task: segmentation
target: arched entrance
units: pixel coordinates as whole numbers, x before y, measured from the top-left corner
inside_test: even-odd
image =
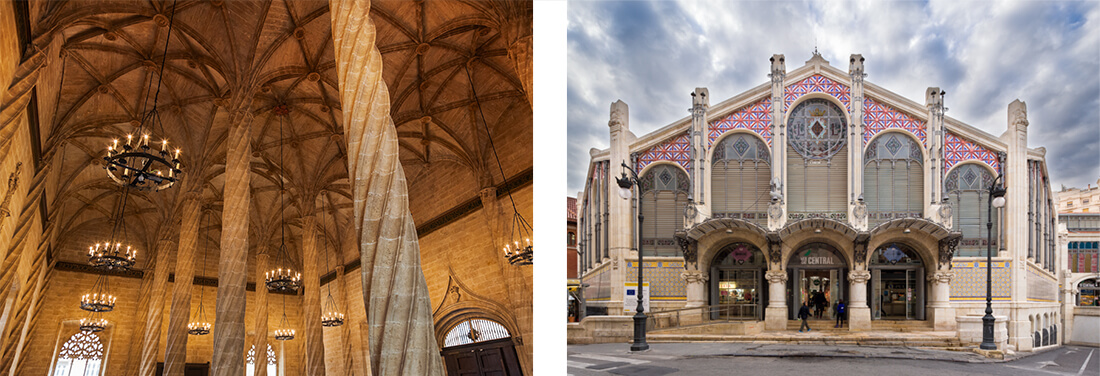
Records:
[[[442,351],[448,375],[521,375],[522,373],[515,347],[509,332],[504,326],[494,321],[483,319],[471,319],[457,324],[448,331],[445,337]]]
[[[809,302],[812,314],[820,312],[820,318],[831,318],[833,313],[833,306],[840,297],[848,302],[846,277],[848,269],[846,260],[837,249],[827,243],[810,243],[799,248],[789,259],[786,270],[788,271],[787,294],[790,319],[795,319],[798,311],[803,302]],[[821,308],[815,309],[815,303]]]
[[[925,320],[925,269],[922,260],[917,252],[904,244],[894,243],[887,243],[875,250],[870,259],[868,267],[871,273],[871,282],[868,286],[868,294],[870,298],[872,319],[895,320]]]
[[[1077,289],[1078,293],[1076,302],[1078,306],[1100,306],[1100,278],[1091,278],[1089,279],[1084,279],[1077,284]]]
[[[767,267],[767,263],[762,252],[754,245],[742,242],[728,244],[718,251],[710,265],[710,283],[709,304],[717,307],[711,313],[711,319],[740,319],[761,320],[767,293],[767,284],[762,280]]]

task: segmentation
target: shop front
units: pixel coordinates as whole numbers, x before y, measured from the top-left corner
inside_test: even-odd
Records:
[[[879,248],[873,253],[869,263],[871,282],[868,286],[868,295],[871,301],[871,317],[876,320],[925,320],[925,270],[923,262],[916,251],[902,244],[888,243]]]
[[[838,298],[848,300],[846,279],[848,268],[845,258],[833,247],[825,243],[812,243],[802,247],[791,256],[786,269],[788,273],[787,290],[787,302],[789,310],[789,319],[795,319],[798,311],[804,302],[811,307],[811,312],[815,317],[826,318],[833,317],[833,307]]]
[[[767,296],[767,285],[762,279],[767,266],[764,256],[758,248],[751,244],[738,242],[724,246],[715,256],[711,264],[709,302],[716,308],[711,311],[711,319],[740,319],[761,320],[764,304],[768,300],[761,298]]]

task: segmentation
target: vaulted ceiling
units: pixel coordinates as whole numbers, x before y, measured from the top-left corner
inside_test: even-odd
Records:
[[[206,205],[199,245],[215,253],[219,237],[229,102],[237,91],[251,92],[252,135],[250,252],[276,249],[282,240],[280,220],[287,222],[286,242],[299,266],[300,216],[315,211],[331,251],[342,250],[330,263],[358,258],[354,247],[340,98],[327,1],[307,0],[237,1],[213,0],[145,1],[31,1],[30,11],[36,46],[54,53],[38,86],[37,103],[42,153],[54,172],[47,189],[47,210],[54,227],[54,249],[59,260],[84,263],[88,243],[107,239],[121,189],[104,175],[102,160],[109,142],[137,131],[142,115],[155,98],[162,121],[151,129],[154,140],[164,138],[183,150],[180,158],[185,167],[184,182],[163,192],[131,192],[125,215],[126,239],[140,247],[147,261],[159,236],[178,233],[180,192],[199,190]],[[517,4],[503,2],[425,1],[373,1],[371,10],[392,105],[391,114],[398,131],[402,162],[409,180],[411,208],[418,225],[477,195],[477,189],[495,184],[530,167],[531,106],[508,50],[498,15]],[[498,170],[486,135],[487,129],[502,154],[503,176]],[[467,194],[436,196],[442,183]],[[204,274],[215,275],[217,256],[209,255]],[[285,117],[272,110],[282,105],[290,111]],[[166,60],[158,94],[162,58]],[[327,209],[322,218],[322,198]]]

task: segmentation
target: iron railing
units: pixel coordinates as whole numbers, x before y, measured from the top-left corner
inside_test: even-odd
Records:
[[[667,329],[671,328],[697,326],[719,322],[746,321],[760,321],[760,304],[734,304],[712,305],[651,312],[647,314],[647,330]]]

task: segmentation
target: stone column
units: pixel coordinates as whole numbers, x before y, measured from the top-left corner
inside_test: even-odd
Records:
[[[219,259],[216,315],[213,331],[213,344],[212,373],[217,376],[239,376],[244,374],[246,287],[246,279],[248,243],[249,208],[251,199],[250,190],[251,126],[252,114],[243,110],[235,114],[230,126],[227,147],[221,243]],[[266,349],[257,349],[261,355]]]
[[[168,326],[164,366],[164,375],[171,376],[180,376],[184,375],[187,351],[188,329],[187,325],[190,320],[192,292],[195,264],[195,250],[198,244],[199,226],[202,215],[201,208],[201,194],[196,192],[189,192],[184,194],[181,210],[180,242],[176,254],[176,268]],[[155,368],[155,363],[150,362],[149,374],[144,373],[145,362],[143,362],[143,375],[151,375]],[[153,348],[159,347],[159,343],[154,343]]]
[[[691,109],[692,117],[692,127],[690,131],[693,166],[691,173],[692,184],[691,189],[691,200],[694,205],[693,210],[686,218],[685,228],[689,228],[693,225],[700,223],[710,216],[710,206],[705,204],[708,197],[710,185],[707,181],[707,169],[710,165],[708,156],[709,152],[709,126],[707,117],[709,106],[709,90],[705,88],[697,88],[691,93],[693,105]]]
[[[928,319],[934,323],[934,330],[941,331],[955,330],[957,326],[954,309],[950,303],[950,282],[953,277],[953,272],[949,270],[941,270],[929,274],[928,279],[932,283],[931,302],[928,306],[930,310]]]
[[[49,53],[45,50],[39,49],[27,57],[17,68],[10,82],[4,82],[5,91],[0,92],[0,164],[11,155],[9,152],[19,126],[17,120],[21,119],[25,109],[31,100],[33,91],[42,70],[48,64],[47,57]]]
[[[686,281],[686,288],[687,302],[684,307],[689,308],[705,306],[707,301],[707,290],[706,288],[709,277],[707,274],[697,270],[689,270],[681,273],[681,277]]]
[[[256,259],[255,280],[256,282],[254,320],[254,334],[253,343],[257,352],[256,359],[264,359],[266,363],[266,355],[260,356],[259,354],[266,354],[268,335],[268,319],[269,315],[268,304],[269,293],[266,284],[266,278],[265,273],[270,270],[269,261],[270,257],[267,252],[258,252]],[[255,376],[276,376],[274,375],[267,375],[267,370],[266,366],[260,367],[255,367]],[[265,364],[258,361],[257,364]]]
[[[768,229],[774,231],[782,228],[786,221],[786,203],[785,199],[786,193],[785,181],[786,173],[786,153],[784,113],[785,113],[784,82],[786,72],[785,67],[785,57],[781,54],[776,54],[771,57],[770,77],[771,85],[771,113],[772,121],[769,126],[772,135],[771,156],[772,154],[771,173],[771,200],[768,211]],[[784,321],[783,328],[787,326]]]
[[[787,271],[778,269],[774,269],[766,272],[765,277],[769,284],[769,303],[765,310],[765,328],[770,331],[787,330],[788,314],[785,296],[786,290],[786,283],[788,279]]]
[[[1029,195],[1027,157],[1028,125],[1026,103],[1016,100],[1009,104],[1007,114],[1008,130],[1005,134],[1007,147],[1007,160],[1002,166],[1007,191],[1005,197],[1007,201],[1005,207],[1001,209],[1005,214],[1005,221],[997,225],[1004,230],[1008,256],[1011,261],[1009,272],[1010,298],[1013,303],[1027,303],[1028,274],[1027,270],[1028,233],[1028,203]],[[1020,349],[1025,348],[1024,344],[1031,342],[1030,323],[1026,315],[1020,314],[1014,309],[1005,310],[997,307],[994,314],[1008,316],[1009,343],[1015,345]],[[983,203],[981,210],[986,210],[987,204]]]
[[[861,152],[849,152],[849,216],[851,222],[857,229],[867,231],[866,209],[860,198],[863,193],[863,135],[864,125],[863,121],[864,83],[864,59],[861,54],[850,54],[850,61],[849,74],[852,85],[850,89],[851,109],[851,118],[849,124],[848,145],[855,146],[855,150]]]
[[[871,329],[871,318],[870,309],[867,304],[867,295],[866,297],[867,283],[871,276],[870,271],[865,270],[855,270],[849,271],[848,277],[849,283],[849,300],[848,311],[849,329],[852,331]]]
[[[305,376],[325,375],[323,329],[321,322],[320,287],[320,273],[317,260],[318,260],[316,217],[311,214],[302,217],[303,282],[303,319],[305,342]],[[312,212],[313,199],[307,199],[307,204],[306,212]]]
[[[363,292],[368,323],[371,375],[444,375],[444,370],[435,336],[430,300],[420,263],[419,247],[414,222],[409,210],[406,181],[398,153],[397,133],[390,115],[390,100],[382,74],[382,57],[377,47],[374,23],[370,16],[370,3],[353,0],[330,0],[329,4],[343,115],[344,138],[347,142],[349,169],[362,268]]]
[[[147,309],[142,314],[145,321],[140,352],[140,363],[135,367],[141,376],[150,376],[155,374],[156,362],[158,356],[162,322],[168,275],[168,268],[172,251],[176,244],[170,240],[162,239],[157,244],[157,249],[155,253],[150,252],[149,256],[157,255],[157,259],[152,271],[152,282],[149,290],[144,292],[148,297]]]
[[[625,268],[626,258],[630,256],[634,237],[634,225],[635,215],[632,209],[632,200],[626,200],[616,197],[609,201],[609,214],[608,243],[612,269],[610,281],[611,287],[610,298],[606,306],[608,315],[621,315],[623,311],[623,303],[624,285],[629,277],[617,271],[621,268]],[[610,135],[610,169],[612,173],[607,176],[607,186],[617,186],[614,179],[621,176],[622,166],[624,162],[632,168],[636,167],[632,162],[630,155],[635,136],[629,130],[629,108],[625,102],[618,100],[610,105],[610,119],[608,124]],[[596,252],[591,248],[592,242],[590,238],[586,242],[590,248],[587,252]],[[590,268],[594,265],[590,262]]]

